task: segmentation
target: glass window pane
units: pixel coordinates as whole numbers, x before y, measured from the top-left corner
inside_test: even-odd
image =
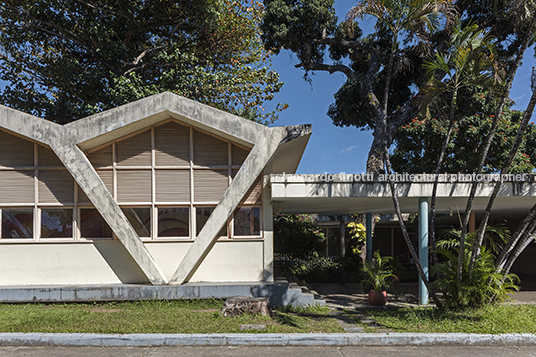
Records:
[[[189,237],[189,208],[185,207],[179,208],[172,207],[168,208],[158,208],[158,237]]]
[[[41,238],[73,238],[72,226],[73,226],[73,209],[41,209]]]
[[[209,217],[212,213],[215,207],[196,207],[196,236],[198,236],[201,230],[204,226]],[[227,236],[227,224],[225,224],[223,228],[221,230],[218,235],[219,237],[226,236]]]
[[[241,207],[235,211],[234,220],[234,236],[260,236],[260,207]]]
[[[122,208],[123,212],[137,233],[139,237],[151,237],[151,225],[150,208]]]
[[[80,224],[81,236],[84,238],[112,238],[112,230],[97,210],[98,209],[80,209]]]
[[[2,226],[1,237],[4,239],[15,238],[33,238],[33,209],[1,209],[2,217]]]

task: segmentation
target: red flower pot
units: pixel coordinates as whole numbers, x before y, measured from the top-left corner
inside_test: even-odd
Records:
[[[387,292],[385,291],[379,293],[374,290],[370,290],[368,296],[369,303],[374,306],[382,306],[386,304],[387,300]]]

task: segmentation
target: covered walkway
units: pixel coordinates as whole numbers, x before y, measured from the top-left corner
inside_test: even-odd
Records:
[[[391,214],[395,213],[387,175],[354,174],[338,174],[334,175],[322,174],[271,174],[270,179],[273,205],[275,213],[346,214],[367,214],[367,247],[371,247],[372,238],[370,232],[372,214]],[[477,180],[478,185],[473,207],[474,217],[471,221],[473,228],[485,209],[496,182],[502,178],[498,175],[482,175],[440,174],[436,198],[436,215],[451,216],[464,213],[472,183]],[[402,213],[419,213],[418,248],[419,258],[427,275],[428,273],[428,214],[430,198],[432,195],[434,176],[429,174],[415,175],[401,174],[393,176]],[[503,183],[493,208],[491,219],[522,219],[536,202],[536,184],[534,175],[523,174],[502,176]],[[420,304],[428,304],[428,295],[423,283],[419,279],[418,294]],[[371,258],[373,250],[367,249],[367,258]]]

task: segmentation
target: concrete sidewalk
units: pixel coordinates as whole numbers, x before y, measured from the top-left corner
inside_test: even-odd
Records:
[[[440,345],[457,346],[536,346],[536,334],[505,334],[495,335],[489,334],[433,333],[429,334],[423,333],[345,333],[323,334],[312,333],[308,334],[122,334],[82,334],[78,333],[58,334],[36,333],[0,333],[0,346],[69,346],[132,347],[191,346],[436,346]]]

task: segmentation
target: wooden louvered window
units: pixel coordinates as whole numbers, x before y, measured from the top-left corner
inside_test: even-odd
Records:
[[[129,138],[116,142],[116,156],[117,166],[151,166],[151,130],[147,130]]]
[[[34,190],[35,192],[34,181],[34,170],[5,170],[7,171],[0,170],[0,204],[33,204],[35,200]]]
[[[34,160],[34,143],[9,133],[0,130],[0,167],[33,167],[35,163]]]
[[[190,163],[190,128],[186,126],[173,122],[171,122],[155,128],[155,166],[180,166],[189,167]]]
[[[120,203],[150,203],[152,199],[151,189],[152,185],[152,179],[151,170],[131,170],[117,170],[117,201]]]
[[[178,170],[173,170],[155,170],[156,202],[169,202],[182,203],[190,202],[190,170],[186,169]]]
[[[228,174],[228,170],[194,170],[194,201],[197,203],[218,203],[228,187],[229,183]]]
[[[68,204],[72,205],[74,202],[74,179],[67,170],[39,170],[38,175],[39,182],[38,183],[38,202],[41,203],[48,204],[55,203]]]
[[[118,203],[138,235],[146,239],[168,238],[194,239],[228,188],[231,181],[249,153],[249,149],[204,131],[174,120],[170,120],[90,150],[86,155],[110,194]],[[29,238],[36,240],[48,238],[83,239],[113,238],[113,233],[82,189],[78,185],[51,148],[0,130],[0,211],[3,211],[0,239]],[[240,204],[261,205],[262,186],[259,178]],[[220,236],[232,236],[231,218],[221,232]]]

